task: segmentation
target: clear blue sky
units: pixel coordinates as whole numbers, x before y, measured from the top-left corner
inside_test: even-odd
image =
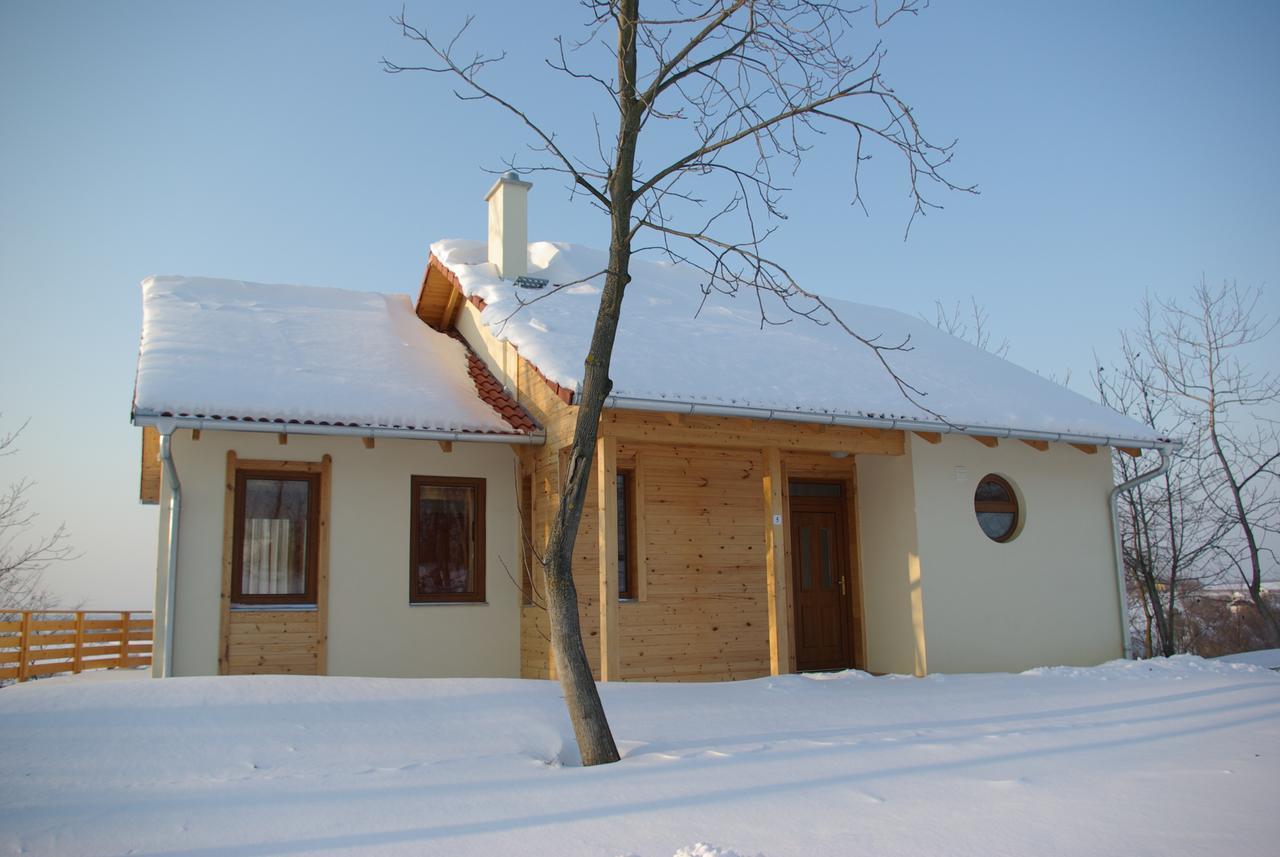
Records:
[[[138,432],[127,423],[140,325],[139,280],[150,274],[187,274],[413,293],[432,240],[484,236],[485,169],[522,150],[527,139],[513,122],[486,106],[457,102],[439,78],[385,75],[377,63],[383,55],[411,64],[422,58],[389,21],[399,2],[147,3],[0,2],[0,404],[5,429],[32,418],[19,455],[0,462],[0,483],[27,473],[39,482],[31,498],[45,528],[65,519],[83,556],[47,575],[63,600],[107,608],[149,607],[157,535],[155,508],[137,506]],[[937,3],[915,19],[899,19],[886,33],[886,75],[937,138],[960,138],[953,177],[981,185],[981,197],[953,198],[901,240],[908,212],[897,162],[874,160],[870,219],[850,207],[848,143],[836,134],[821,140],[790,183],[789,220],[771,248],[803,284],[817,291],[930,315],[934,302],[976,299],[988,308],[995,333],[1012,341],[1011,359],[1047,374],[1073,373],[1073,387],[1086,390],[1092,350],[1108,354],[1145,290],[1178,297],[1202,276],[1267,287],[1266,307],[1280,315],[1280,51],[1280,3]],[[489,78],[553,127],[590,127],[585,91],[541,67],[554,34],[578,28],[577,3],[474,3],[476,43],[511,54]],[[540,177],[531,196],[531,238],[604,245],[605,223],[548,177]],[[460,4],[409,3],[409,17],[445,30],[461,22]]]

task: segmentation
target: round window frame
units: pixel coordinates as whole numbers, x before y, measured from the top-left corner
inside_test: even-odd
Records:
[[[1018,536],[1021,530],[1023,522],[1022,503],[1018,493],[1011,482],[1006,478],[994,473],[988,473],[979,479],[974,490],[973,505],[974,519],[980,532],[991,541],[1000,544],[1008,543]],[[1012,513],[1013,519],[1007,531],[999,537],[991,536],[981,525],[977,516],[982,512]],[[982,485],[989,482],[994,482],[1001,486],[1011,499],[1007,503],[1003,501],[978,500],[977,494]],[[979,508],[979,504],[998,504],[1001,508]],[[1013,508],[1002,508],[1007,505]]]

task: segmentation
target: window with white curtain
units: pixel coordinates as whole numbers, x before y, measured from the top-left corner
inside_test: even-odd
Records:
[[[315,604],[319,474],[239,471],[236,478],[233,562],[233,601],[242,604]]]

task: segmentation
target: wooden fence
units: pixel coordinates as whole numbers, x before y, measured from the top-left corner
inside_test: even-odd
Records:
[[[153,619],[150,611],[120,612],[88,611],[6,611],[0,608],[0,682],[15,679],[19,681],[61,673],[79,673],[86,670],[141,667],[151,664]]]

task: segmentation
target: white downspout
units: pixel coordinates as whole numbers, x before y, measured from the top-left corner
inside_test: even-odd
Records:
[[[166,601],[162,650],[162,678],[173,677],[172,663],[176,601],[176,584],[181,504],[181,486],[172,455],[171,442],[174,426],[168,425],[160,429],[159,452],[166,480],[169,484],[170,492],[169,523],[167,542],[167,562]]]
[[[1158,447],[1161,462],[1158,467],[1113,487],[1109,495],[1109,503],[1111,518],[1115,566],[1116,570],[1120,612],[1120,620],[1124,654],[1126,660],[1132,658],[1132,648],[1129,631],[1129,615],[1127,588],[1125,584],[1124,567],[1118,510],[1118,499],[1121,492],[1130,490],[1167,472],[1172,464],[1171,451],[1165,447]]]

